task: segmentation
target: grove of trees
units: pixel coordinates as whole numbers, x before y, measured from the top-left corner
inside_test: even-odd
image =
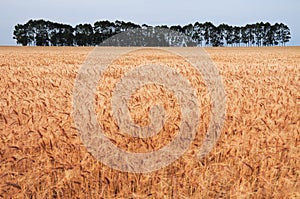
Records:
[[[42,19],[38,20],[30,20],[24,24],[17,24],[13,32],[13,37],[17,43],[25,46],[29,45],[44,46],[94,46],[99,44],[117,34],[125,32],[129,30],[137,29],[158,28],[172,31],[176,31],[185,35],[192,39],[195,44],[201,46],[269,46],[284,45],[291,40],[291,35],[289,27],[282,23],[276,23],[272,25],[268,22],[263,22],[252,24],[248,24],[244,26],[233,26],[226,24],[221,24],[217,26],[210,22],[189,24],[184,26],[176,25],[169,27],[165,25],[152,27],[145,24],[141,25],[135,24],[131,22],[117,21],[113,22],[107,21],[98,21],[93,24],[79,24],[74,27],[70,25],[47,21]],[[169,46],[170,35],[157,35],[157,41],[163,42],[164,46]],[[143,44],[139,43],[138,45],[152,45],[148,43]]]

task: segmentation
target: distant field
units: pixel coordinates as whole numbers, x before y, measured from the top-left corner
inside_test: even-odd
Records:
[[[145,60],[159,60],[181,69],[181,73],[191,82],[196,91],[201,109],[201,123],[194,141],[186,153],[174,163],[158,171],[146,174],[137,174],[125,173],[114,170],[97,161],[86,149],[78,136],[72,116],[72,93],[77,71],[93,48],[85,47],[0,47],[0,198],[159,198],[300,198],[300,47],[205,48],[220,71],[223,79],[227,98],[227,108],[225,124],[220,138],[211,153],[200,162],[195,156],[200,147],[209,122],[210,100],[206,87],[201,77],[173,57],[166,54],[159,57],[154,50],[147,48],[137,54]],[[168,114],[168,122],[162,132],[150,139],[138,139],[111,132],[117,128],[108,109],[113,85],[121,76],[117,73],[127,71],[141,59],[137,58],[118,62],[104,74],[104,81],[100,82],[96,99],[99,105],[96,109],[99,124],[106,130],[107,135],[116,145],[129,151],[142,152],[157,150],[172,140],[180,120],[180,109],[173,94],[154,86],[142,89],[134,96],[129,106],[132,116],[137,124],[146,125],[148,121],[147,113],[149,106],[157,100],[161,100]],[[112,52],[117,48],[107,48],[107,52]],[[117,66],[121,70],[115,70]]]

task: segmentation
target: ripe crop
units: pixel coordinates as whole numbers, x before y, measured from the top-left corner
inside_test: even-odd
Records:
[[[150,122],[147,113],[152,104],[162,103],[167,113],[166,127],[152,138],[146,139],[132,138],[121,133],[113,134],[117,128],[113,121],[109,105],[114,82],[118,80],[121,74],[144,59],[157,60],[177,69],[189,80],[196,91],[200,107],[201,117],[197,135],[187,152],[172,164],[160,170],[146,174],[126,173],[112,169],[98,161],[89,153],[80,140],[72,116],[72,95],[74,83],[78,69],[93,48],[81,47],[0,47],[0,198],[153,198],[218,198],[222,197],[249,198],[300,198],[300,168],[300,130],[300,47],[224,48],[205,48],[218,68],[223,79],[227,100],[226,118],[222,133],[214,149],[202,160],[197,159],[195,155],[200,147],[210,119],[210,97],[201,76],[190,68],[188,64],[177,58],[168,54],[158,55],[150,48],[138,52],[141,58],[118,60],[107,70],[99,84],[95,98],[97,103],[96,111],[99,123],[113,143],[125,150],[140,152],[155,150],[168,143],[174,137],[180,118],[180,107],[171,91],[156,85],[150,85],[137,90],[129,104],[129,110],[134,121],[141,126]],[[107,53],[116,49],[107,47]]]

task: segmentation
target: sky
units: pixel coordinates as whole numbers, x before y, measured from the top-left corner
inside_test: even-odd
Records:
[[[0,0],[0,45],[16,45],[13,35],[14,26],[19,23],[23,24],[32,19],[43,19],[73,25],[81,23],[88,23],[93,24],[95,21],[104,20],[116,21],[115,20],[129,21],[140,24],[157,25],[185,25],[190,23],[210,21],[216,25],[223,23],[240,26],[250,23],[262,22],[269,22],[273,24],[277,22],[281,22],[287,24],[291,30],[291,34],[292,38],[288,45],[300,45],[300,11],[299,13],[300,4],[300,0],[216,0],[180,0],[104,0],[13,0]]]

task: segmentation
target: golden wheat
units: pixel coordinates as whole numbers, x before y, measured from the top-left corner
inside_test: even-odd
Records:
[[[129,106],[134,121],[141,125],[147,125],[149,119],[146,113],[154,103],[162,103],[167,113],[166,127],[157,135],[148,139],[137,139],[121,134],[112,134],[115,128],[109,108],[109,102],[114,83],[123,73],[144,60],[158,60],[175,69],[187,77],[196,91],[201,107],[201,122],[195,139],[186,153],[174,163],[158,171],[146,174],[137,174],[125,173],[114,170],[97,161],[86,149],[79,138],[72,116],[72,93],[77,71],[93,48],[65,47],[0,47],[0,198],[175,198],[300,198],[300,179],[300,135],[300,47],[232,48],[207,48],[206,50],[219,69],[224,82],[227,99],[227,111],[225,124],[221,136],[212,152],[201,161],[194,157],[199,149],[210,118],[209,96],[200,75],[186,63],[167,53],[160,55],[149,49],[142,50],[137,58],[120,59],[110,66],[99,83],[96,110],[99,123],[113,142],[120,147],[130,151],[142,152],[156,150],[171,141],[177,128],[180,117],[179,105],[171,92],[158,86],[152,85],[139,89],[133,96]],[[107,48],[108,53],[116,48]]]

